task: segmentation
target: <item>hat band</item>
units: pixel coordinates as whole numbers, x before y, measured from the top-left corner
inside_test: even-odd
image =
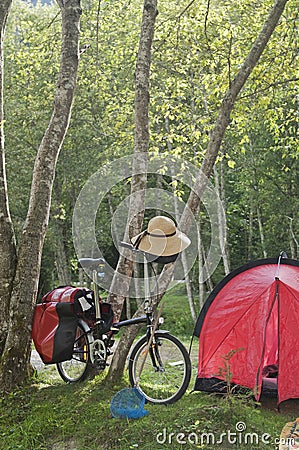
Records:
[[[150,233],[146,230],[140,234],[134,244],[135,249],[138,249],[141,241],[144,236],[148,235],[152,237],[163,238],[167,237],[171,237],[175,235],[176,233],[176,231],[172,233],[168,234],[158,235],[159,234]]]
[[[152,237],[163,238],[167,237],[171,237],[175,235],[176,233],[176,231],[172,232],[174,233],[159,235],[161,234],[156,234],[147,232],[147,236],[148,235]]]

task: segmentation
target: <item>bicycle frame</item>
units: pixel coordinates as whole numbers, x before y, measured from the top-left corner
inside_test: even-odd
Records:
[[[122,242],[119,244],[124,247],[128,248],[135,253],[142,253],[144,258],[144,282],[145,294],[144,307],[145,315],[131,319],[124,320],[113,324],[113,328],[121,328],[125,326],[128,326],[141,323],[147,323],[148,327],[152,325],[153,318],[152,314],[153,312],[151,304],[151,297],[149,281],[149,263],[146,258],[143,252],[135,249],[132,245]],[[97,259],[87,258],[83,258],[79,260],[79,264],[81,267],[90,268],[92,271],[92,278],[94,295],[95,307],[96,318],[95,319],[95,328],[99,329],[102,323],[98,282],[98,270],[97,265],[105,261],[101,258]]]
[[[78,322],[77,333],[78,338],[75,342],[72,359],[57,364],[57,369],[65,382],[76,382],[86,379],[93,369],[104,370],[107,365],[107,359],[112,353],[111,349],[114,343],[114,335],[118,333],[121,328],[138,324],[144,324],[147,328],[146,333],[137,340],[132,347],[128,361],[128,372],[131,385],[136,386],[150,403],[167,404],[175,402],[186,392],[191,376],[191,367],[190,356],[182,343],[167,331],[158,329],[163,320],[159,318],[161,309],[158,314],[159,321],[154,320],[153,310],[149,279],[149,267],[150,263],[142,251],[137,251],[144,256],[144,314],[139,316],[114,323],[108,328],[101,315],[101,300],[99,296],[98,278],[99,264],[104,263],[102,259],[85,258],[79,261],[80,265],[92,272],[95,308],[95,317],[90,319],[82,317]],[[123,244],[124,247],[129,247],[132,251],[136,251],[131,244]],[[146,362],[147,351],[150,356]]]
[[[109,331],[103,334],[103,321],[101,315],[99,290],[98,281],[98,268],[100,264],[103,264],[104,259],[83,258],[79,260],[79,266],[92,270],[92,278],[94,295],[95,309],[95,319],[94,326],[90,327],[83,319],[81,323],[91,348],[95,345],[99,346],[102,341],[106,348],[105,359],[110,355],[109,346],[111,346],[111,342],[114,335],[118,333],[121,328],[138,324],[147,324],[146,336],[149,341],[153,327],[153,311],[151,303],[151,297],[149,279],[149,263],[144,253],[135,249],[131,244],[123,243],[123,241],[120,245],[129,249],[135,253],[143,253],[144,277],[144,292],[145,290],[144,310],[145,314],[141,316],[121,321],[114,323]],[[149,352],[153,365],[156,369],[160,365],[158,360],[158,366],[156,362],[157,358],[154,354],[152,348],[151,348]],[[163,323],[163,319],[161,318],[158,324]],[[92,358],[92,362],[94,362],[94,358]]]

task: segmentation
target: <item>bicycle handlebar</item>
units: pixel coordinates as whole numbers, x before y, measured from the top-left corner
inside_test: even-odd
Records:
[[[127,243],[122,241],[118,244],[122,247],[127,248],[133,252],[137,252],[135,253],[139,252],[139,250],[135,248],[133,244]]]

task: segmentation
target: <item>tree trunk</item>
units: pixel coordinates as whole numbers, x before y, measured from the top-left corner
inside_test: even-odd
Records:
[[[7,187],[5,168],[4,129],[4,95],[3,91],[4,87],[4,38],[5,28],[11,4],[11,0],[2,0],[0,6],[0,95],[0,137],[1,145],[0,176],[0,308],[1,312],[0,319],[0,356],[3,351],[8,331],[9,311],[12,285],[16,267],[16,248],[14,232],[9,210]]]
[[[255,160],[253,152],[253,145],[251,139],[250,142],[250,151],[252,161],[253,173],[254,198],[255,200],[257,216],[258,225],[259,229],[261,245],[263,256],[265,259],[267,256],[267,254],[265,246],[265,241],[263,229],[262,217],[261,210],[259,204],[259,182],[258,180],[256,167]]]
[[[264,236],[262,219],[260,207],[258,205],[257,208],[257,217],[259,229],[260,235],[261,244],[263,256],[265,258],[267,258],[267,252],[265,246],[265,240]]]
[[[55,263],[58,279],[58,283],[60,286],[65,285],[70,285],[72,282],[72,274],[70,269],[70,265],[67,256],[67,249],[65,241],[64,230],[64,224],[58,221],[56,227],[56,233],[55,256]]]
[[[143,303],[144,299],[144,293],[141,285],[140,284],[138,279],[141,278],[142,274],[141,272],[140,265],[139,264],[135,264],[134,267],[134,276],[133,278],[135,295],[138,309]]]
[[[218,173],[216,165],[215,164],[213,169],[215,182],[215,187],[217,194],[217,211],[219,227],[219,236],[220,246],[222,250],[222,256],[225,275],[229,274],[230,270],[229,265],[229,261],[227,249],[226,234],[226,212],[224,208],[223,199],[223,193],[221,190]]]
[[[205,287],[203,277],[203,273],[204,261],[202,248],[201,227],[201,221],[200,214],[199,212],[198,219],[198,225],[197,223],[198,233],[197,245],[198,251],[198,274],[199,294],[198,293],[199,301],[199,306],[200,310],[203,307],[204,303],[205,291]]]
[[[230,271],[230,259],[228,243],[228,239],[227,235],[228,231],[227,226],[227,206],[226,201],[225,180],[225,174],[224,159],[223,156],[220,160],[220,194],[221,202],[224,214],[222,217],[224,222],[223,225],[224,233],[225,237],[224,244],[225,265],[226,269],[225,273],[228,274]]]
[[[126,240],[141,231],[144,214],[145,197],[147,177],[147,168],[149,141],[149,121],[148,117],[149,99],[149,84],[152,44],[154,33],[155,22],[157,14],[157,0],[144,0],[144,4],[139,47],[136,64],[135,81],[135,123],[134,146],[134,156],[130,203],[129,207],[127,227],[124,238]],[[131,254],[127,257],[120,255],[115,275],[113,279],[109,296],[109,300],[118,319],[120,316],[124,300],[124,298],[128,295],[131,277],[132,277],[134,261]],[[126,329],[112,359],[108,375],[108,380],[113,381],[122,376],[128,352],[131,345],[138,332],[138,326],[130,329]]]
[[[252,198],[250,202],[249,221],[248,242],[247,245],[248,245],[248,249],[247,253],[248,253],[247,259],[250,260],[252,259],[253,247],[253,223],[254,213],[253,209]],[[246,241],[245,244],[246,246]]]
[[[209,293],[210,292],[212,291],[214,286],[213,285],[211,278],[211,274],[212,275],[209,270],[209,265],[206,263],[205,264],[204,271],[204,275],[206,279],[206,285]],[[202,257],[205,262],[207,261],[207,254],[203,241],[201,243],[201,249]]]
[[[54,101],[54,110],[48,127],[40,144],[35,162],[28,211],[20,242],[18,254],[18,260],[11,299],[9,329],[0,366],[0,384],[3,389],[10,390],[25,381],[29,376],[31,345],[31,327],[34,305],[36,300],[43,244],[48,223],[50,206],[56,163],[69,123],[74,92],[76,84],[79,58],[79,28],[81,11],[80,0],[69,0],[65,2],[59,0],[62,20],[62,47],[60,68]]]
[[[197,319],[197,314],[195,308],[192,291],[192,287],[191,282],[188,271],[188,266],[186,258],[186,256],[183,252],[182,257],[182,262],[185,280],[187,296],[189,305],[190,312],[193,322],[195,323]]]
[[[291,257],[292,259],[296,259],[298,258],[298,254],[299,244],[294,232],[293,227],[293,219],[292,217],[288,217],[286,218],[290,220],[289,225],[290,236],[289,241],[290,241]]]

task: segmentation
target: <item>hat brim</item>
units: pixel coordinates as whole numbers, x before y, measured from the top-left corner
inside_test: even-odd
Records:
[[[144,252],[144,254],[148,262],[154,262],[164,264],[168,264],[173,262],[177,260],[177,259],[180,254],[176,254],[168,256],[160,256],[154,255]]]
[[[189,246],[191,242],[189,238],[183,233],[178,230],[173,236],[168,237],[164,235],[158,237],[156,236],[152,236],[149,234],[145,234],[141,239],[138,248],[143,251],[152,255],[161,256],[170,256],[175,255],[180,253]],[[133,246],[135,243],[143,233],[141,233],[131,239]]]

